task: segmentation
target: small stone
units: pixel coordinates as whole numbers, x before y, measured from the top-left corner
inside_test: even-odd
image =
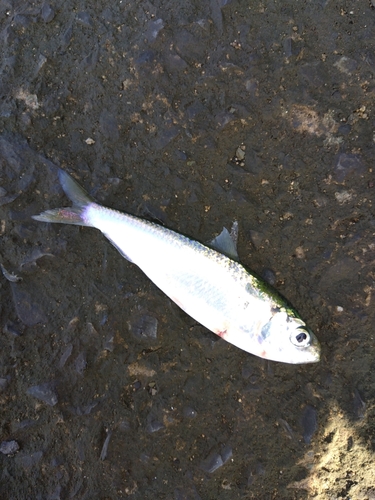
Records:
[[[19,446],[17,442],[14,440],[10,440],[8,441],[4,441],[0,443],[0,452],[4,454],[5,455],[11,455],[15,453],[19,450]]]
[[[51,22],[55,16],[55,12],[51,5],[47,3],[44,3],[41,10],[41,16],[44,22],[47,23]]]
[[[349,58],[345,56],[342,56],[339,60],[335,62],[333,66],[337,68],[340,72],[350,75],[355,71],[358,65],[356,61],[353,59]]]
[[[183,413],[184,417],[189,418],[196,418],[197,415],[197,411],[193,408],[188,406],[183,409]]]
[[[212,453],[201,463],[200,468],[204,471],[210,473],[214,472],[218,469],[223,466],[224,463],[220,454],[216,453]]]
[[[84,11],[82,11],[78,13],[76,18],[79,23],[87,27],[92,27],[93,25],[93,23],[91,17],[89,13]]]
[[[137,338],[143,340],[155,340],[157,337],[158,320],[154,317],[147,315],[143,315],[145,316],[136,317],[132,320],[128,322],[129,328],[133,335]]]
[[[343,191],[341,192],[335,192],[335,197],[338,203],[342,205],[343,204],[348,202],[352,200],[354,194],[349,191]]]
[[[157,37],[160,31],[164,28],[164,24],[162,19],[158,19],[156,20],[150,21],[147,32],[146,36],[149,43],[153,42]]]
[[[84,352],[80,352],[77,357],[74,361],[74,367],[76,371],[79,375],[83,375],[87,365],[86,356]]]
[[[55,406],[58,401],[57,395],[51,383],[45,383],[40,385],[31,387],[26,391],[29,395],[34,397],[42,401],[50,406]]]
[[[349,175],[355,174],[360,176],[364,175],[365,171],[365,167],[363,162],[360,156],[355,154],[349,154],[343,153],[338,156],[334,169],[333,177],[336,182],[343,183]]]
[[[305,257],[305,253],[303,247],[299,246],[300,247],[296,247],[295,252],[296,257],[300,259],[304,259]]]
[[[237,159],[241,161],[244,160],[245,156],[245,151],[240,147],[238,147],[236,151],[236,155]]]
[[[255,230],[251,230],[249,231],[250,235],[250,238],[253,245],[258,249],[262,244],[265,238],[264,234],[261,232]]]
[[[37,465],[43,456],[43,452],[42,451],[38,451],[38,452],[31,453],[30,455],[18,455],[15,459],[16,464],[24,469],[28,470],[32,468],[33,466]]]

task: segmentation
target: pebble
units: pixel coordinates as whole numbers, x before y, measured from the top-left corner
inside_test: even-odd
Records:
[[[84,372],[86,368],[87,364],[86,357],[86,355],[83,351],[79,353],[77,357],[74,361],[74,366],[75,370],[79,375],[83,375]]]
[[[100,455],[100,460],[104,461],[107,455],[107,454],[109,443],[110,440],[112,435],[112,431],[108,430],[107,433],[107,435],[102,448]]]
[[[357,69],[358,64],[355,60],[345,56],[342,56],[339,60],[334,63],[333,66],[337,68],[340,72],[350,75]]]
[[[9,383],[9,379],[4,377],[0,377],[0,392],[5,390]]]
[[[212,473],[224,465],[224,463],[222,457],[217,453],[213,452],[201,463],[200,468],[204,471],[210,473]]]
[[[58,365],[60,369],[64,367],[66,363],[71,354],[73,349],[73,346],[70,342],[65,348],[61,356],[59,361],[59,365]]]
[[[183,409],[183,413],[184,417],[189,418],[196,418],[197,416],[197,411],[193,408],[188,406]]]
[[[336,182],[343,183],[347,177],[353,174],[359,175],[363,175],[365,172],[365,167],[361,158],[359,155],[342,153],[338,157],[335,164],[333,177]]]
[[[245,151],[240,147],[238,147],[236,151],[236,158],[241,161],[244,160],[246,152],[245,154]]]
[[[51,383],[46,383],[28,388],[26,392],[31,396],[42,401],[50,406],[54,406],[58,403],[58,398],[53,386]]]
[[[17,315],[20,321],[24,324],[28,326],[33,326],[39,323],[43,323],[47,321],[47,318],[41,306],[36,302],[34,298],[34,294],[30,293],[27,289],[18,284],[11,283],[13,302]]]
[[[104,137],[108,140],[115,142],[119,139],[119,131],[117,118],[114,115],[114,113],[107,110],[103,110],[101,114],[99,122],[100,129]]]
[[[221,467],[231,458],[233,454],[232,449],[229,445],[226,445],[221,448],[221,452],[217,453],[216,451],[212,451],[201,463],[200,468],[206,472],[210,473],[214,472]]]
[[[29,469],[38,463],[41,459],[43,455],[43,451],[37,451],[39,452],[35,452],[28,455],[18,455],[15,459],[15,463],[16,461],[17,465],[21,466],[25,469]]]
[[[92,27],[93,25],[93,23],[91,17],[89,13],[84,11],[82,11],[78,13],[76,17],[77,21],[84,26],[88,27]]]
[[[160,150],[164,148],[174,139],[178,136],[181,130],[180,127],[174,125],[170,125],[159,129],[159,130],[153,142],[153,146],[154,146],[156,150]]]
[[[251,230],[249,231],[250,235],[250,239],[253,245],[258,249],[262,244],[265,238],[264,234],[261,232],[255,230]]]
[[[15,283],[23,280],[22,279],[22,278],[18,276],[13,273],[8,272],[3,265],[4,264],[0,264],[1,270],[5,278],[9,281]]]
[[[363,401],[359,392],[356,388],[353,392],[353,406],[355,417],[358,419],[363,419],[366,411],[366,403]]]
[[[157,37],[160,31],[164,28],[164,24],[162,19],[160,17],[159,19],[150,21],[148,27],[148,29],[146,35],[147,41],[150,43],[156,40]]]
[[[166,55],[165,62],[167,71],[170,72],[181,71],[187,68],[187,64],[185,60],[181,58],[178,54],[170,52],[167,56]]]
[[[273,286],[276,284],[276,277],[275,273],[271,270],[267,268],[265,268],[261,273],[261,277],[269,284]]]
[[[165,427],[163,423],[159,421],[155,420],[150,420],[146,427],[146,431],[150,433],[158,432],[160,430],[164,429]]]
[[[55,12],[51,5],[47,3],[44,3],[41,10],[41,16],[44,22],[47,23],[51,22],[54,18],[55,16]]]
[[[19,444],[14,440],[10,440],[8,441],[4,441],[0,443],[0,452],[4,454],[5,455],[11,455],[15,453],[19,450]]]
[[[132,334],[137,338],[143,340],[151,339],[154,340],[157,338],[158,321],[155,317],[148,315],[142,315],[144,316],[137,317],[127,323]]]

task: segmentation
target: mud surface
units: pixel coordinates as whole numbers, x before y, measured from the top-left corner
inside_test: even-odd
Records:
[[[375,187],[374,110],[374,2],[294,1],[146,1],[36,2],[0,0],[0,178],[1,259],[5,275],[1,277],[0,398],[0,497],[6,499],[264,499],[374,499],[375,404],[374,264],[375,253],[373,201]],[[239,255],[244,264],[270,280],[291,301],[322,342],[322,359],[318,365],[285,365],[256,358],[219,339],[185,315],[94,229],[36,223],[30,215],[68,203],[57,181],[56,166],[69,171],[100,203],[152,219],[205,243],[237,219],[239,223]]]

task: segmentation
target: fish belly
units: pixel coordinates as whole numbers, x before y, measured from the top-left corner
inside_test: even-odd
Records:
[[[227,341],[249,352],[255,352],[258,336],[262,327],[270,318],[270,305],[256,293],[249,293],[249,274],[241,265],[195,241],[189,239],[170,230],[131,216],[97,206],[92,210],[87,212],[87,217],[91,224],[101,230],[123,255],[135,264],[148,276],[151,281],[182,309],[194,319]]]

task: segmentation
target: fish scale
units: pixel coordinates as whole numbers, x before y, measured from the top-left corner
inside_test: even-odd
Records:
[[[174,231],[149,221],[102,206],[94,202],[72,177],[60,169],[59,178],[65,193],[74,202],[72,207],[49,210],[33,218],[39,221],[80,225],[97,228],[103,233],[125,258],[139,267],[165,294],[194,319],[227,341],[248,352],[267,359],[289,363],[310,363],[320,361],[320,347],[316,338],[297,313],[279,293],[236,261],[219,252]]]

